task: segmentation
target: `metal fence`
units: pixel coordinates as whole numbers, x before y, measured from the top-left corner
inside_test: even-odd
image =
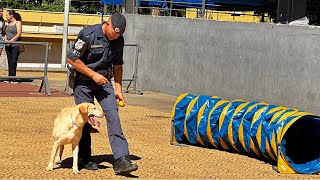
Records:
[[[0,44],[10,44],[29,45],[36,45],[45,46],[46,50],[44,60],[44,64],[43,75],[41,76],[0,76],[0,80],[33,80],[35,79],[42,80],[42,82],[40,86],[40,87],[39,91],[40,93],[44,85],[45,89],[44,93],[45,93],[50,96],[51,96],[51,92],[48,79],[48,62],[49,46],[49,42],[22,42],[18,41],[12,42],[4,41],[0,41]]]
[[[191,12],[196,13],[196,18],[204,18],[208,19],[221,20],[217,17],[224,16],[228,15],[232,17],[254,17],[255,19],[259,18],[258,22],[259,21],[265,22],[265,19],[269,18],[267,22],[272,20],[268,12],[275,11],[275,6],[269,3],[264,3],[259,6],[242,6],[229,4],[215,4],[211,2],[206,0],[202,0],[202,3],[193,3],[180,1],[166,0],[135,0],[136,2],[135,9],[135,13],[138,14],[145,13],[142,11],[151,11],[150,14],[158,16],[158,15],[163,16],[179,16],[186,17],[186,14]],[[243,2],[248,3],[253,2],[252,0],[244,0]],[[217,14],[216,18],[211,16],[209,16],[213,13]],[[249,11],[254,12],[250,14],[244,12]]]
[[[283,22],[278,18],[279,13],[285,9],[288,11],[292,11],[288,9],[291,5],[293,9],[294,7],[295,14],[299,11],[305,11],[306,16],[309,20],[309,25],[320,25],[320,0],[307,0],[300,3],[305,4],[301,7],[296,5],[293,7],[292,2],[295,0],[261,0],[259,6],[258,3],[254,4],[254,0],[236,0],[229,4],[224,1],[216,0],[218,1],[198,0],[198,3],[191,3],[186,0],[135,0],[135,6],[134,4],[136,14],[150,14],[156,16],[179,16],[186,17],[186,14],[195,11],[196,15],[196,18],[202,18],[218,20],[227,20],[217,17],[226,16],[236,17],[232,19],[235,21],[241,21],[239,17],[253,18],[255,23],[257,21],[264,22],[276,22],[274,23]],[[284,7],[280,7],[279,2],[284,3],[289,3]],[[214,10],[215,17],[210,16]],[[238,5],[239,2],[247,4],[245,5]],[[218,4],[212,3],[213,2],[218,2]],[[253,5],[249,4],[253,1]],[[254,12],[248,14],[247,12]],[[256,19],[258,18],[261,20]]]
[[[123,77],[122,81],[127,82],[126,87],[124,91],[124,92],[128,93],[131,92],[136,93],[141,95],[143,94],[142,90],[138,90],[137,86],[138,72],[139,55],[140,51],[140,47],[138,43],[125,43],[124,46],[124,58],[129,58],[133,57],[134,58],[130,61],[131,60],[125,60]],[[65,92],[66,92],[72,95],[73,91],[69,86],[69,78],[70,72],[67,67],[67,79],[65,87]],[[128,47],[133,47],[134,49],[132,50],[128,49]],[[72,45],[73,44],[69,45],[72,46]]]
[[[134,47],[133,63],[132,63],[131,67],[133,71],[132,72],[132,76],[126,77],[123,78],[122,81],[126,81],[129,82],[125,90],[126,94],[127,93],[130,91],[129,89],[131,86],[132,83],[132,90],[133,92],[137,92],[139,94],[143,94],[141,90],[137,90],[137,86],[138,70],[138,63],[139,59],[140,47],[138,43],[125,43],[124,46],[127,47]]]

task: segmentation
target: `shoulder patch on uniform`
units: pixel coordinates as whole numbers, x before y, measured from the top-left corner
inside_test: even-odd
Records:
[[[86,42],[80,39],[79,38],[75,44],[75,49],[80,50],[81,50],[83,46],[85,43]]]

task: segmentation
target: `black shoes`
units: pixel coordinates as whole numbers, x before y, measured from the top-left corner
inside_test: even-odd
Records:
[[[98,164],[94,163],[96,162],[92,162],[88,161],[90,162],[82,163],[81,161],[80,166],[81,167],[88,170],[98,170]]]
[[[114,172],[117,174],[125,174],[129,173],[133,171],[136,171],[138,169],[138,165],[132,163],[128,158],[129,157],[124,156],[120,158],[115,161],[113,165]]]
[[[125,174],[129,173],[138,169],[138,165],[132,163],[127,156],[123,156],[115,161],[113,165],[114,172],[117,174]],[[89,170],[98,170],[98,164],[95,164],[97,163],[91,161],[87,162],[84,162],[80,160],[80,167]]]

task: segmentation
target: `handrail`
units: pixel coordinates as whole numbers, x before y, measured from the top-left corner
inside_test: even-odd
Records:
[[[33,42],[17,41],[13,42],[7,41],[0,41],[0,44],[7,44],[32,45],[41,45],[46,47],[45,59],[44,68],[44,72],[43,76],[0,76],[0,80],[19,79],[38,79],[42,80],[41,86],[40,87],[39,91],[40,93],[44,84],[45,88],[45,93],[50,96],[51,96],[51,92],[48,79],[48,60],[49,46],[49,42]]]

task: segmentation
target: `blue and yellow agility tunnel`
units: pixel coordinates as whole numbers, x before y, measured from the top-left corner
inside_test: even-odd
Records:
[[[177,99],[172,110],[171,116],[172,120],[172,144],[184,144],[201,145],[207,147],[212,147],[229,151],[253,155],[253,156],[277,163],[278,172],[285,173],[300,173],[311,174],[320,172],[320,117],[314,115],[310,113],[290,108],[267,104],[263,102],[246,102],[242,100],[227,101],[215,96],[196,96],[189,94],[181,94]]]

